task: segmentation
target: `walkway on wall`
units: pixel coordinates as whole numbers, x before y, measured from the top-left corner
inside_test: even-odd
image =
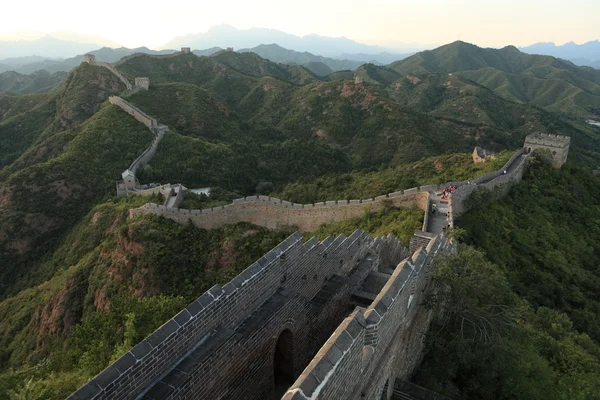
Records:
[[[516,170],[523,161],[527,158],[527,154],[521,154],[521,155],[517,157],[512,161],[508,167],[505,167],[507,174],[509,174]],[[478,186],[479,185],[487,183],[496,178],[497,177],[492,175],[490,176],[486,175],[486,178],[481,180],[482,181],[477,181]]]
[[[441,233],[448,224],[447,216],[448,210],[448,201],[444,200],[441,200],[441,196],[433,193],[430,197],[430,205],[429,209],[431,210],[434,204],[436,205],[436,211],[435,215],[430,212],[426,231],[436,235]]]

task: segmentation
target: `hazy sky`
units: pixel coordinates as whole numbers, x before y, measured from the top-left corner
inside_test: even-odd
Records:
[[[396,43],[444,44],[459,39],[483,46],[526,45],[540,41],[555,41],[558,45],[571,40],[579,43],[600,38],[600,0],[341,0],[190,0],[168,1],[109,0],[97,1],[67,0],[31,0],[27,1],[7,0],[1,6],[0,32],[29,29],[46,32],[59,31],[73,31],[78,33],[101,35],[128,47],[145,46],[158,47],[175,36],[206,31],[210,26],[225,23],[241,28],[260,27],[276,29],[298,35],[313,33],[329,36],[344,36],[364,43],[385,45],[391,47]]]

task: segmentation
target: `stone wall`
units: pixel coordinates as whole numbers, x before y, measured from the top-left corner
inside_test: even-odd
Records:
[[[126,56],[122,58],[118,61],[112,64],[112,65],[116,67],[121,65],[134,58],[142,57],[146,57],[156,59],[163,59],[175,57],[184,54],[183,50],[169,54],[159,55],[154,55],[143,53],[136,53]]]
[[[392,236],[373,238],[363,232],[357,231],[348,237],[343,235],[320,242],[314,238],[304,243],[301,234],[295,233],[223,287],[215,286],[166,323],[70,397],[70,399],[152,399],[199,398],[205,399],[228,398],[263,399],[274,398],[274,353],[277,340],[283,331],[289,330],[293,336],[292,369],[294,379],[308,365],[311,359],[347,314],[351,295],[370,272],[378,269],[380,263],[397,263],[407,253]]]
[[[545,149],[549,150],[552,156],[552,163],[554,167],[558,168],[566,162],[570,145],[570,137],[564,136],[541,133],[537,133],[526,136],[524,147],[529,151],[540,149]]]
[[[109,96],[109,103],[116,105],[132,116],[137,120],[143,124],[150,129],[154,129],[157,125],[157,121],[135,106],[120,97],[116,96]]]
[[[313,231],[320,225],[362,216],[367,209],[375,212],[384,207],[387,202],[400,206],[414,205],[424,211],[427,207],[429,192],[418,188],[386,194],[373,199],[328,201],[323,203],[307,204],[297,204],[278,199],[265,196],[253,196],[235,200],[232,204],[221,207],[201,210],[171,209],[151,203],[130,211],[131,216],[148,213],[159,214],[184,224],[190,221],[196,226],[205,229],[211,229],[240,222],[246,222],[272,229],[279,229],[287,227],[294,227],[300,231],[305,232]]]
[[[131,90],[133,86],[130,81],[126,78],[115,68],[113,64],[108,63],[104,62],[100,62],[96,61],[94,65],[100,66],[106,68],[110,71],[122,81],[126,86],[126,90]]]
[[[390,399],[392,394],[391,388],[396,378],[406,379],[419,364],[424,343],[424,339],[432,314],[423,304],[425,293],[430,280],[431,261],[438,254],[454,251],[451,244],[443,235],[435,238],[426,249],[421,249],[409,259],[399,264],[375,300],[366,310],[358,308],[343,321],[284,396],[283,400],[300,400],[317,399],[321,400],[354,399]],[[389,388],[387,393],[382,393],[385,387]]]
[[[456,188],[449,201],[448,210],[448,217],[450,226],[453,226],[455,219],[468,210],[466,202],[471,193],[479,188],[483,188],[491,190],[502,186],[502,196],[509,192],[511,184],[520,181],[524,174],[528,159],[533,153],[526,154],[526,149],[521,149],[499,170],[485,175],[476,179],[469,184],[463,182],[453,183]],[[502,173],[506,170],[507,174]]]

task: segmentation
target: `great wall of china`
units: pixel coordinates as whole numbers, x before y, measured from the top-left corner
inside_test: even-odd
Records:
[[[178,209],[176,200],[164,205],[149,204],[131,211],[131,215],[153,213],[208,229],[243,221],[274,229],[293,226],[307,233],[322,224],[362,215],[368,209],[375,211],[387,205],[415,205],[425,211],[422,231],[417,231],[408,249],[392,236],[374,238],[359,230],[348,236],[328,237],[320,243],[315,237],[305,241],[300,232],[294,233],[224,286],[217,284],[68,398],[74,400],[135,399],[272,399],[299,400],[370,399],[443,398],[406,382],[419,364],[432,312],[422,303],[430,290],[432,263],[437,256],[456,252],[455,247],[443,232],[466,208],[466,199],[477,188],[498,189],[505,194],[523,175],[535,141],[529,135],[522,148],[499,170],[470,181],[423,186],[367,199],[332,201],[315,204],[296,204],[264,196],[253,196],[235,200],[231,205],[204,210]],[[120,99],[113,102],[138,119],[148,122],[143,112],[130,113],[135,107]],[[439,190],[450,185],[457,188],[448,202],[440,200]],[[545,135],[544,140],[552,144],[569,142],[562,137]],[[557,152],[552,154],[556,165],[564,162],[567,156]],[[156,193],[161,188],[153,186],[137,193]],[[184,187],[170,196],[182,199]],[[431,205],[436,203],[438,212],[431,214]]]

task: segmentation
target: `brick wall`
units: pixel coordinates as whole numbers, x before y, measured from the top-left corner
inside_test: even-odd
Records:
[[[414,205],[423,210],[427,209],[427,204],[429,193],[416,188],[377,197],[373,199],[333,201],[321,203],[301,205],[265,196],[253,196],[235,200],[232,204],[226,206],[202,210],[170,209],[151,203],[130,211],[131,215],[151,213],[158,214],[184,224],[191,220],[195,226],[205,229],[211,229],[240,222],[247,222],[272,229],[279,229],[287,227],[294,227],[300,231],[306,232],[315,230],[320,225],[362,216],[366,210],[377,211],[386,205],[382,200],[388,200],[398,206],[407,206]]]
[[[257,399],[274,398],[273,359],[275,344],[280,333],[288,328],[293,334],[293,365],[295,378],[347,314],[351,294],[371,271],[378,268],[380,259],[386,263],[400,261],[392,259],[406,253],[393,237],[373,238],[358,230],[348,237],[328,238],[322,242],[312,239],[302,244],[301,234],[295,233],[223,287],[215,286],[70,397],[73,399],[132,399],[144,395],[146,399],[165,398],[236,398]],[[330,293],[326,290],[333,284],[336,289]]]
[[[366,310],[358,308],[343,321],[295,382],[288,390],[283,399],[290,400],[381,399],[384,387],[397,378],[403,379],[410,375],[420,361],[425,336],[431,317],[430,311],[422,305],[430,278],[431,261],[436,255],[453,251],[451,243],[444,236],[438,236],[424,249],[419,250],[410,259],[400,263],[378,296]],[[393,391],[389,390],[383,398],[389,399]]]

